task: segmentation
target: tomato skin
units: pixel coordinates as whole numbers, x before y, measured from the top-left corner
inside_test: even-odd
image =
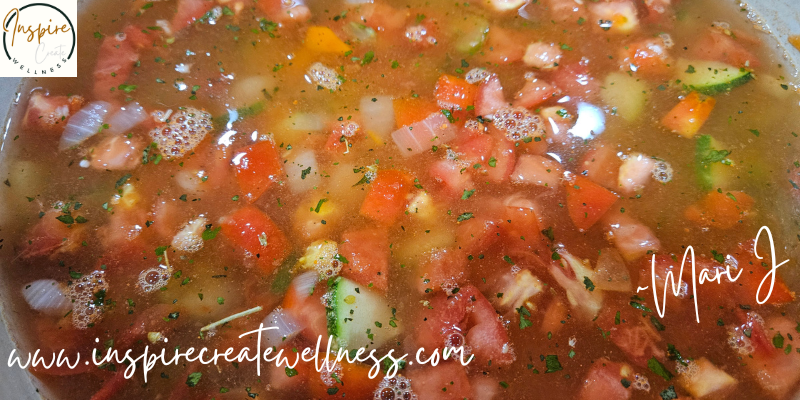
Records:
[[[697,134],[712,112],[716,103],[715,99],[710,97],[703,100],[697,92],[691,92],[672,109],[662,120],[662,125],[674,132],[679,134],[685,137],[690,138]]]
[[[575,226],[582,232],[587,230],[593,226],[613,205],[617,201],[618,197],[612,192],[584,177],[578,176],[572,181],[566,182],[567,200],[566,198],[568,213]]]
[[[687,207],[684,214],[687,219],[703,226],[722,229],[730,229],[736,226],[745,220],[756,201],[744,192],[734,191],[723,193],[714,191],[707,194],[705,198],[698,203]]]
[[[290,252],[290,243],[285,235],[277,225],[265,214],[254,206],[246,206],[237,210],[226,218],[221,225],[221,231],[232,243],[236,248],[244,250],[246,254],[256,258],[256,265],[266,274],[272,273],[283,261]],[[262,245],[262,241],[266,241],[266,245]]]
[[[251,202],[256,200],[276,181],[283,175],[283,170],[280,157],[274,144],[270,141],[262,141],[241,149],[235,154],[233,158],[234,169],[237,182],[242,190],[246,201]]]
[[[467,82],[466,80],[446,74],[444,74],[437,81],[435,89],[435,96],[440,107],[447,109],[460,109],[464,110],[469,106],[473,106],[477,91],[477,87]]]
[[[348,260],[348,264],[343,264],[341,275],[363,285],[368,286],[385,293],[388,289],[389,244],[388,233],[384,228],[368,228],[359,230],[345,232],[342,236],[342,243],[339,249],[340,254]]]
[[[405,207],[408,196],[413,186],[413,178],[409,175],[401,171],[395,170],[384,170],[378,172],[377,177],[370,185],[370,189],[362,204],[360,211],[360,215],[370,218],[383,225],[392,225],[402,213]]]

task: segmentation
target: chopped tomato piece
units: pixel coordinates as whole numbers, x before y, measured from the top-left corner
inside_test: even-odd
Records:
[[[340,396],[346,399],[371,399],[381,379],[380,375],[374,379],[369,379],[369,373],[371,365],[343,361],[337,365],[341,368],[340,374],[332,375],[336,372],[330,372],[323,366],[322,372],[316,372],[311,368],[309,380],[309,384],[312,398],[319,399],[333,398],[333,393],[338,397]]]
[[[480,84],[478,92],[475,101],[475,114],[482,116],[489,116],[508,105],[505,99],[501,83],[497,75],[492,75]]]
[[[734,298],[744,304],[751,304],[758,296],[758,300],[764,300],[770,290],[770,285],[771,279],[767,277],[768,267],[762,265],[762,260],[758,259],[753,251],[753,241],[739,245],[733,256],[737,262],[738,269],[742,271],[738,280],[731,286]],[[795,293],[791,291],[781,277],[775,274],[775,282],[771,294],[764,304],[788,304],[795,300]],[[759,254],[766,259],[764,251],[760,249]],[[758,294],[760,285],[762,290]],[[731,271],[734,277],[736,272]]]
[[[690,138],[697,134],[710,115],[716,103],[715,99],[710,97],[703,100],[697,92],[692,92],[679,103],[663,118],[662,123],[668,129],[685,137]]]
[[[661,338],[650,321],[641,316],[641,312],[627,304],[616,306],[606,304],[596,321],[599,328],[603,330],[612,342],[627,356],[629,361],[640,366],[646,366],[649,359],[655,357],[662,360],[665,356]],[[617,323],[617,315],[619,315],[619,323]]]
[[[345,232],[342,236],[342,242],[338,252],[348,261],[340,260],[342,267],[341,275],[358,283],[384,292],[388,290],[389,241],[387,230],[379,228],[369,228]]]
[[[106,379],[101,389],[94,394],[91,398],[91,400],[110,400],[116,397],[125,387],[129,380],[125,378],[125,370],[120,370],[112,374],[106,375]]]
[[[462,196],[464,191],[474,189],[474,184],[471,176],[465,167],[453,160],[441,160],[435,162],[430,165],[429,174],[435,181],[443,186],[445,192],[451,197]]]
[[[622,382],[626,377],[629,383],[632,378],[632,369],[623,364],[612,362],[604,357],[595,361],[583,382],[583,386],[580,393],[580,400],[600,400],[611,399],[626,400],[631,397],[630,383],[626,387]]]
[[[240,188],[242,189],[245,199],[250,202],[257,200],[269,187],[283,175],[283,171],[279,154],[272,141],[261,141],[245,148],[236,153],[233,158],[233,162],[235,169],[235,175]]]
[[[378,172],[377,177],[371,184],[369,191],[361,206],[360,214],[370,218],[382,224],[389,225],[393,223],[402,213],[406,204],[407,198],[413,186],[413,178],[409,175],[403,172],[396,170],[386,170]]]
[[[93,75],[94,79],[93,94],[100,100],[113,100],[121,93],[125,92],[119,86],[124,84],[132,72],[135,65],[139,58],[138,52],[150,41],[149,35],[143,34],[140,27],[130,25],[123,29],[123,35],[110,35],[105,37],[98,51],[98,56]]]
[[[467,398],[473,398],[470,378],[467,376],[465,368],[457,361],[445,361],[436,366],[427,366],[409,371],[408,376],[412,383],[413,392],[421,399],[432,400],[459,400]]]
[[[534,78],[530,80],[527,80],[524,86],[515,96],[513,105],[528,108],[533,108],[549,100],[558,94],[559,90],[549,83],[540,79]]]
[[[623,67],[649,78],[661,78],[669,75],[671,71],[671,63],[664,40],[660,38],[649,38],[632,43],[625,46],[622,51],[622,63]]]
[[[83,106],[84,102],[83,97],[77,95],[69,96],[51,96],[43,94],[40,90],[32,94],[29,100],[25,115],[23,119],[23,126],[25,130],[40,131],[50,133],[61,133],[66,125],[70,116],[76,112]]]
[[[282,262],[290,251],[290,243],[285,235],[277,225],[265,214],[254,206],[245,206],[226,217],[221,226],[222,232],[233,244],[238,249],[242,249],[247,257],[256,257],[255,263],[266,274],[273,272]]]
[[[584,177],[579,176],[570,182],[566,182],[567,200],[566,198],[568,212],[574,224],[581,231],[586,231],[598,221],[613,205],[617,201],[618,197],[612,192]]]
[[[600,88],[600,84],[591,76],[587,62],[583,62],[560,66],[552,75],[550,79],[552,84],[558,88],[565,94],[574,98],[589,100],[593,100],[598,95]]]
[[[459,223],[459,225],[456,229],[456,242],[460,250],[469,255],[478,255],[492,246],[500,239],[500,227],[496,220],[483,217],[476,217]]]
[[[215,5],[215,1],[201,0],[179,0],[177,10],[171,22],[172,29],[179,31],[189,26],[197,20],[201,18]]]
[[[722,229],[729,229],[744,221],[750,212],[755,203],[754,199],[745,193],[740,191],[722,192],[715,191],[709,193],[706,197],[696,204],[691,205],[686,209],[684,214],[687,219],[706,227],[710,227]]]
[[[268,15],[271,19],[277,22],[298,21],[307,21],[312,17],[309,8],[305,5],[305,1],[260,0],[255,2],[256,7],[261,11]]]
[[[760,66],[760,60],[753,53],[748,50],[730,34],[728,34],[719,29],[711,28],[692,48],[692,52],[694,56],[705,60],[718,61],[740,68],[756,68]]]
[[[397,99],[393,100],[393,104],[396,123],[398,127],[408,126],[425,119],[434,113],[442,111],[436,102],[417,98],[411,98],[407,99]]]
[[[436,249],[425,255],[423,260],[419,263],[418,272],[419,281],[418,288],[421,293],[428,293],[432,291],[451,289],[464,282],[466,272],[467,254],[459,249],[446,249]]]
[[[522,60],[528,43],[524,40],[523,36],[514,31],[497,26],[492,26],[489,30],[486,43],[483,47],[481,53],[487,60],[493,64],[508,64]]]
[[[460,109],[465,110],[468,106],[473,106],[477,91],[477,87],[467,82],[466,80],[446,74],[444,74],[437,81],[435,89],[435,96],[438,102],[439,106],[445,109]]]
[[[581,170],[579,172],[593,181],[609,189],[615,188],[618,184],[618,178],[619,172],[622,162],[614,149],[607,145],[600,145],[586,153],[580,165]]]

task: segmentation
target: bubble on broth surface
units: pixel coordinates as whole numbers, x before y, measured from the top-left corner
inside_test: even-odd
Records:
[[[320,377],[323,383],[327,386],[332,387],[344,378],[344,374],[343,369],[340,363],[334,362],[334,366],[330,370],[324,365],[320,373]]]
[[[668,162],[661,160],[656,160],[654,166],[652,170],[652,175],[655,180],[662,183],[667,183],[671,181],[673,177],[673,170],[671,166]]]
[[[491,75],[486,69],[480,68],[473,68],[466,74],[465,79],[471,84],[476,84],[487,79]]]
[[[211,116],[208,112],[191,107],[187,107],[179,110],[171,114],[158,112],[154,114],[154,118],[165,121],[165,125],[160,126],[155,128],[150,131],[150,135],[154,142],[156,142],[159,150],[167,160],[181,158],[192,151],[207,135],[213,131]]]
[[[415,25],[407,28],[405,32],[405,36],[410,41],[415,43],[419,43],[424,42],[430,44],[436,44],[437,40],[432,36],[428,35],[427,28],[423,25]]]
[[[320,62],[316,62],[310,66],[307,72],[306,79],[309,83],[313,83],[330,90],[334,90],[338,89],[342,82],[335,70],[326,66]]]
[[[754,328],[759,327],[763,330],[764,320],[759,314],[753,312],[749,312],[745,323],[728,329],[728,345],[741,355],[749,355],[753,353],[755,349],[750,337]]]
[[[646,376],[639,374],[635,374],[634,379],[632,383],[632,387],[635,389],[649,392],[651,387],[650,386],[649,381]]]
[[[696,375],[699,370],[699,366],[695,362],[691,360],[687,360],[685,365],[680,362],[676,362],[676,372],[681,375],[684,375],[686,379],[691,381]]]
[[[545,132],[544,123],[540,117],[521,107],[506,107],[497,111],[494,115],[493,124],[499,129],[505,132],[508,139],[514,141],[524,140],[527,137],[541,137]]]
[[[104,306],[105,294],[108,288],[108,284],[104,276],[104,271],[95,271],[90,274],[82,277],[73,283],[69,288],[69,295],[73,302],[72,317],[72,321],[74,326],[79,329],[85,329],[101,319]]]
[[[385,378],[379,383],[378,387],[374,393],[374,400],[415,400],[419,397],[412,391],[411,381],[403,376],[399,375],[391,378]]]
[[[172,273],[172,267],[164,265],[160,265],[157,267],[153,267],[143,271],[139,274],[138,281],[139,288],[145,293],[149,293],[158,290],[167,284]]]

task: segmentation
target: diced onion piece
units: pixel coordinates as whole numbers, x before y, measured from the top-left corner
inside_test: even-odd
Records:
[[[559,266],[551,265],[550,270],[551,274],[558,284],[566,290],[569,303],[586,319],[594,319],[602,307],[603,297],[602,291],[596,288],[592,288],[589,282],[594,282],[593,271],[579,259],[562,249],[558,253],[562,258],[563,262],[573,270],[575,277],[571,278],[566,275]]]
[[[447,119],[442,113],[436,112],[421,121],[397,130],[391,135],[394,142],[400,150],[401,154],[406,157],[418,154],[431,149],[434,146],[438,146],[448,142],[455,138],[456,134],[456,129]]]
[[[639,153],[634,153],[625,158],[619,170],[618,181],[618,185],[623,194],[630,196],[635,194],[643,189],[652,176],[652,172],[656,165],[654,159]]]
[[[713,365],[707,358],[703,357],[698,359],[689,361],[687,366],[678,363],[679,383],[695,398],[704,398],[714,393],[720,395],[737,384],[737,380],[719,368]]]
[[[629,292],[633,289],[630,275],[624,260],[618,251],[612,248],[606,248],[601,250],[594,273],[595,277],[594,283],[597,288],[604,290],[625,292]]]
[[[59,142],[59,150],[62,151],[79,144],[98,133],[108,113],[111,106],[108,102],[96,101],[90,103],[70,117]]]
[[[51,279],[41,279],[30,283],[24,286],[22,290],[23,297],[31,308],[47,315],[63,317],[72,308],[71,299],[65,294],[63,285],[56,281]]]
[[[107,132],[114,134],[118,134],[127,133],[146,119],[148,115],[144,108],[136,102],[132,102],[111,115],[106,121],[108,127]]]
[[[304,298],[310,296],[316,284],[319,279],[319,274],[315,271],[309,271],[299,275],[292,280],[291,284],[294,289],[296,293],[300,294],[304,296]]]
[[[372,132],[380,138],[386,138],[391,132],[395,125],[393,101],[390,96],[366,96],[361,98],[359,111],[360,110],[362,114],[364,127],[368,132]]]
[[[606,238],[613,243],[626,261],[633,261],[647,254],[651,251],[658,251],[660,248],[660,242],[650,228],[625,214],[617,213],[610,213],[613,215],[606,220]]]
[[[302,325],[280,307],[276,307],[269,315],[268,314],[262,322],[265,328],[277,328],[265,330],[262,337],[268,347],[274,346],[278,347],[283,343],[290,340],[302,330]]]
[[[287,118],[283,123],[283,127],[286,129],[296,131],[304,131],[309,132],[322,131],[325,127],[322,116],[318,114],[308,113],[294,113]]]
[[[292,193],[301,193],[306,192],[320,185],[322,177],[318,166],[317,159],[313,150],[308,149],[290,153],[284,166],[287,176],[287,183]]]

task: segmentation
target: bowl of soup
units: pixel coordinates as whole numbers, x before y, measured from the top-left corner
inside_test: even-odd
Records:
[[[602,399],[796,398],[800,383],[800,274],[797,270],[798,133],[795,38],[798,8],[791,2],[648,1],[496,0],[477,2],[206,0],[136,1],[117,4],[79,3],[77,78],[31,78],[1,82],[10,108],[0,152],[3,212],[0,242],[4,335],[0,343],[6,365],[0,380],[9,398],[88,399],[472,399],[527,398]]]

